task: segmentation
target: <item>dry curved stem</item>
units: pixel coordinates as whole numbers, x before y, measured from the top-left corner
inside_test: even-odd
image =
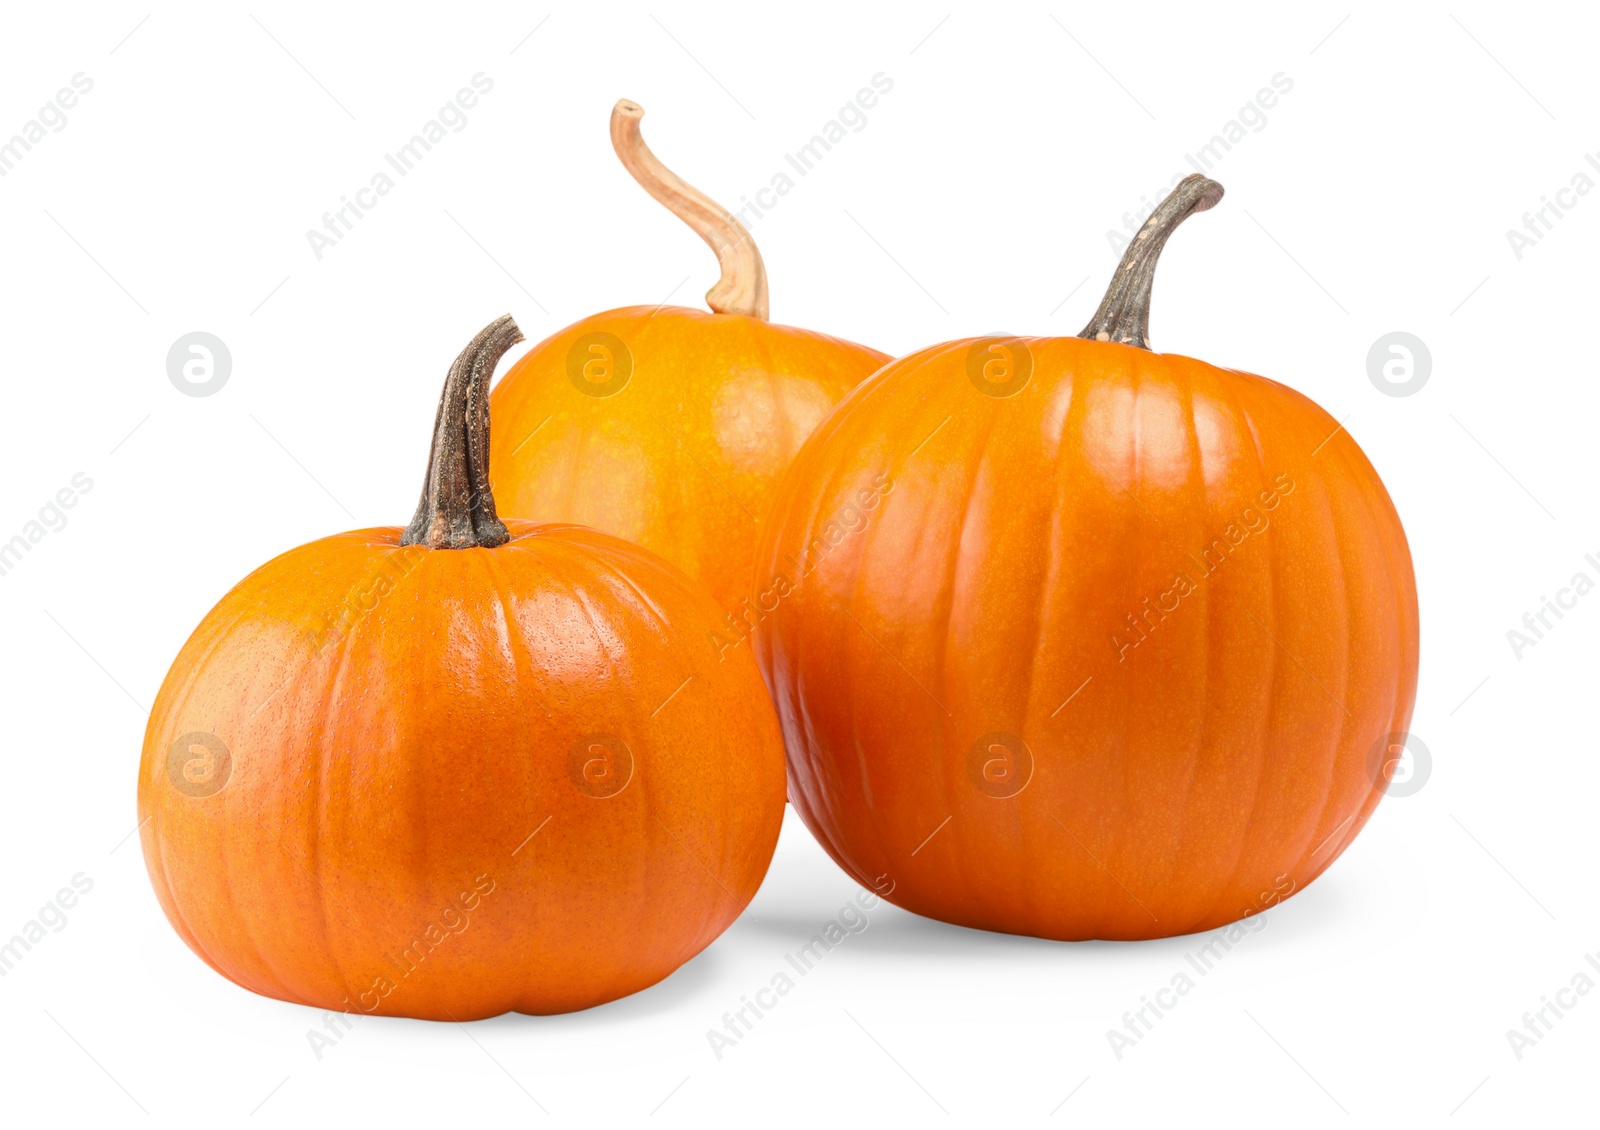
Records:
[[[1136,235],[1121,260],[1105,295],[1093,318],[1078,336],[1085,339],[1116,342],[1150,350],[1149,317],[1155,267],[1166,242],[1179,225],[1192,214],[1212,208],[1222,197],[1224,190],[1219,183],[1196,173],[1185,177],[1157,207]]]
[[[720,205],[681,179],[658,160],[642,138],[640,123],[645,111],[637,104],[626,99],[616,102],[609,126],[613,146],[625,168],[642,187],[699,235],[716,253],[721,271],[720,280],[705,294],[709,307],[716,313],[744,315],[766,321],[769,317],[768,283],[762,258],[748,230]]]
[[[510,314],[500,317],[478,333],[449,369],[438,409],[423,492],[416,513],[399,540],[401,545],[421,544],[435,549],[493,548],[510,540],[509,532],[497,515],[489,480],[489,387],[497,362],[511,346],[525,339]]]

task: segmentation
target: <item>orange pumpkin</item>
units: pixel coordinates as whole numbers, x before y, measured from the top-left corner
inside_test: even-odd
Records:
[[[743,615],[736,603],[748,588],[756,541],[776,481],[801,443],[843,394],[889,359],[877,351],[824,335],[769,323],[766,272],[755,244],[738,220],[665,168],[645,145],[640,132],[641,107],[623,100],[613,110],[610,135],[620,159],[638,182],[704,239],[718,255],[722,276],[706,297],[712,313],[677,306],[634,306],[592,316],[554,334],[520,359],[492,392],[492,411],[503,442],[492,455],[491,479],[505,511],[538,520],[578,522],[626,538],[661,555],[707,586],[725,612]]]
[[[757,649],[786,734],[791,802],[829,853],[850,874],[909,910],[962,925],[1057,939],[1144,939],[1212,928],[1264,910],[1306,886],[1349,846],[1384,792],[1392,745],[1409,724],[1418,673],[1418,610],[1411,562],[1400,520],[1378,476],[1351,436],[1311,400],[1272,380],[1150,350],[1147,331],[1152,271],[1169,234],[1188,214],[1215,204],[1222,187],[1194,175],[1160,205],[1126,253],[1102,307],[1080,338],[982,338],[945,343],[894,361],[844,400],[798,455],[779,492],[759,557]]]
[[[160,690],[146,733],[137,795],[145,860],[163,910],[187,944],[223,976],[266,996],[338,1011],[456,1020],[580,1009],[638,991],[665,977],[717,937],[753,896],[774,851],[785,800],[780,736],[753,659],[719,655],[706,639],[720,613],[701,590],[652,553],[580,527],[500,523],[488,484],[488,384],[496,361],[521,335],[508,316],[487,327],[452,366],[441,402],[423,498],[411,526],[346,532],[291,550],[252,573],[216,604],[184,646]]]

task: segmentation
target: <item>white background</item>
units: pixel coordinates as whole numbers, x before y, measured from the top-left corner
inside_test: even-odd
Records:
[[[1584,198],[1519,260],[1505,234],[1583,169],[1600,140],[1591,15],[1581,6],[1093,5],[871,8],[850,4],[479,6],[451,13],[268,2],[256,8],[9,5],[0,32],[0,139],[83,71],[94,87],[0,182],[0,322],[5,332],[0,542],[81,471],[94,487],[0,584],[7,779],[0,793],[0,940],[19,930],[80,871],[94,887],[0,982],[0,1087],[8,1123],[72,1112],[101,1124],[536,1124],[643,1120],[700,1126],[980,1120],[1136,1125],[1181,1119],[1506,1125],[1591,1111],[1600,993],[1586,998],[1518,1061],[1505,1035],[1600,952],[1595,880],[1597,595],[1517,658],[1505,634],[1600,552],[1593,501],[1596,364],[1589,346],[1600,191]],[[879,71],[894,89],[754,230],[771,275],[774,318],[900,353],[970,333],[1075,334],[1116,260],[1107,235],[1281,71],[1294,87],[1212,170],[1228,197],[1176,236],[1163,263],[1152,327],[1156,347],[1279,378],[1342,418],[1385,478],[1411,538],[1421,602],[1423,659],[1413,732],[1432,750],[1432,772],[1416,795],[1390,798],[1331,872],[1278,910],[1120,1061],[1105,1034],[1180,969],[1201,940],[1072,945],[964,931],[884,906],[719,1061],[705,1037],[855,892],[791,814],[765,887],[724,938],[656,989],[583,1014],[450,1025],[367,1018],[319,1060],[306,1039],[319,1013],[251,995],[206,969],[165,923],[130,832],[145,713],[174,654],[203,613],[243,574],[285,548],[343,529],[408,520],[445,366],[477,328],[509,309],[532,341],[600,309],[666,300],[695,304],[716,275],[711,254],[624,175],[606,136],[613,101],[638,99],[656,153],[698,187],[737,208]],[[341,242],[317,260],[305,237],[478,71],[494,91]],[[234,370],[220,393],[197,399],[168,382],[167,349],[195,329],[226,341]],[[1395,329],[1427,342],[1433,373],[1415,396],[1386,396],[1367,377],[1368,347]]]

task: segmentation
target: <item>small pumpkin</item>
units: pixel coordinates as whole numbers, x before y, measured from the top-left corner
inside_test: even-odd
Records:
[[[1078,338],[981,338],[949,342],[900,358],[850,394],[800,451],[779,490],[759,557],[756,646],[785,731],[791,803],[840,866],[908,910],[962,925],[1057,939],[1140,939],[1203,931],[1264,910],[1308,885],[1346,849],[1378,804],[1413,708],[1418,666],[1418,609],[1412,565],[1400,519],[1376,472],[1348,432],[1303,394],[1261,377],[1151,350],[1147,322],[1156,259],[1175,227],[1222,197],[1222,186],[1196,174],[1176,186],[1128,248],[1096,316]]]
[[[633,993],[664,978],[722,933],[754,894],[774,851],[785,802],[781,744],[771,706],[749,656],[719,656],[707,638],[720,613],[701,590],[653,554],[591,529],[499,520],[489,481],[488,385],[497,359],[522,336],[508,316],[482,331],[451,367],[439,408],[422,501],[409,527],[364,529],[315,541],[269,561],[226,594],[184,645],[160,689],[146,732],[137,797],[145,861],[161,905],[181,938],[219,973],[260,994],[336,1011],[457,1020],[581,1009]]]
[[[623,99],[612,110],[611,139],[621,162],[641,185],[713,247],[721,268],[720,281],[705,295],[711,312],[676,306],[635,306],[600,313],[561,330],[522,356],[495,388],[490,402],[502,443],[491,456],[491,480],[507,512],[544,521],[578,522],[626,538],[661,555],[707,586],[724,611],[740,620],[756,543],[774,485],[802,441],[842,395],[889,359],[881,352],[825,335],[770,323],[766,270],[755,243],[739,220],[663,166],[641,138],[639,105]],[[741,630],[725,624],[722,637],[735,640]]]

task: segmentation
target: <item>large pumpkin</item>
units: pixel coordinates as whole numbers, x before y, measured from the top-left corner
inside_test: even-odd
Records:
[[[946,343],[894,361],[844,401],[801,451],[779,491],[759,558],[756,645],[785,730],[791,803],[844,870],[909,910],[963,925],[1061,939],[1139,939],[1203,930],[1261,911],[1306,886],[1348,846],[1377,805],[1411,714],[1418,662],[1418,607],[1406,537],[1385,488],[1354,440],[1322,409],[1286,385],[1149,348],[1147,326],[1153,266],[1169,234],[1189,213],[1214,205],[1222,187],[1194,175],[1157,209],[1129,249],[1101,308],[1081,338],[984,338]]]
[[[753,896],[774,851],[785,795],[777,722],[752,659],[719,655],[707,638],[720,614],[705,593],[656,556],[606,535],[576,527],[499,522],[487,483],[487,387],[496,359],[521,336],[508,316],[487,327],[453,366],[442,398],[423,499],[411,526],[347,532],[294,549],[253,572],[221,600],[186,642],[158,694],[145,739],[137,796],[145,859],[161,905],[180,936],[219,973],[262,995],[339,1011],[468,1021],[509,1011],[550,1014],[599,1004],[658,982],[716,938]]]
[[[712,313],[678,306],[634,306],[592,316],[554,334],[521,358],[494,389],[491,404],[500,437],[490,465],[494,488],[505,512],[542,521],[579,522],[627,539],[658,553],[707,586],[727,615],[723,636],[734,634],[772,488],[800,444],[843,394],[889,359],[877,351],[818,333],[769,323],[766,273],[755,243],[738,220],[665,168],[645,145],[640,132],[641,107],[621,100],[612,112],[611,137],[620,159],[637,181],[703,238],[717,254],[723,275],[706,297]]]

